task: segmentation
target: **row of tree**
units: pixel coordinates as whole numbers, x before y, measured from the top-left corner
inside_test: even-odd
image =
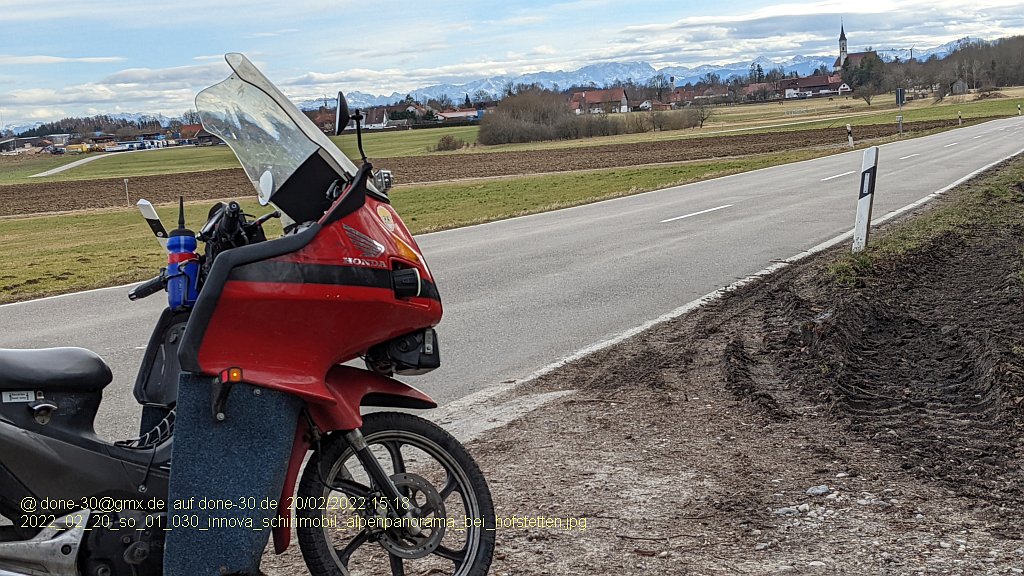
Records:
[[[842,71],[843,80],[854,90],[854,95],[864,99],[869,105],[874,95],[891,92],[898,88],[935,94],[937,98],[953,93],[955,84],[962,81],[971,89],[980,89],[1024,84],[1024,36],[1016,36],[989,43],[964,41],[948,57],[940,59],[934,55],[925,60],[914,59],[907,61],[896,60],[886,63],[872,53],[859,60],[858,66],[845,65]]]
[[[126,138],[145,133],[162,132],[168,129],[164,127],[157,121],[136,121],[104,115],[98,115],[83,118],[69,117],[53,122],[45,123],[19,135],[23,137],[39,137],[51,134],[75,134],[85,136],[99,133],[104,134],[110,134]],[[174,129],[173,125],[170,129]]]

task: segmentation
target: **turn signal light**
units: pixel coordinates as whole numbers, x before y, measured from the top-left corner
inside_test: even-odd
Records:
[[[242,381],[243,375],[242,369],[238,367],[233,367],[225,370],[220,373],[220,379],[222,383],[238,383]]]

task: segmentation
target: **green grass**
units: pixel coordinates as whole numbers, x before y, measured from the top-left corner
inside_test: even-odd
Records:
[[[872,236],[866,250],[858,254],[846,253],[828,266],[832,279],[840,285],[855,286],[865,282],[877,268],[921,249],[937,239],[951,235],[968,238],[980,228],[989,227],[1024,226],[1024,191],[1020,188],[1024,179],[1024,156],[1019,156],[1002,169],[989,173],[958,188],[949,200],[939,203],[925,214],[886,229],[884,233]]]
[[[28,179],[29,176],[67,164],[82,158],[84,156],[68,154],[58,156],[42,153],[38,154],[13,156],[0,156],[0,185],[15,184],[30,182],[36,179]]]
[[[445,135],[450,135],[471,144],[477,142],[478,126],[460,126],[453,127],[395,131],[391,132],[365,131],[363,137],[364,150],[369,158],[383,158],[422,155],[432,152],[440,138]],[[351,158],[359,158],[357,143],[355,134],[345,134],[331,139]]]
[[[0,219],[0,260],[5,264],[0,269],[0,303],[8,302],[105,286],[112,286],[154,277],[166,263],[166,256],[137,210],[122,210],[31,218],[16,218]],[[187,221],[194,230],[202,226],[212,202],[186,204]],[[177,221],[176,205],[158,207],[166,227]],[[265,212],[255,201],[242,201],[243,208],[249,213],[261,214]],[[280,225],[268,222],[268,234],[280,235]]]
[[[155,275],[166,259],[142,218],[134,210],[120,209],[49,216],[0,219],[0,303],[144,280]],[[394,191],[392,198],[395,206],[413,233],[444,229],[591,202],[741,172],[822,155],[821,151],[799,151],[718,161],[707,161],[649,168],[627,168],[531,177],[507,178],[453,184],[412,186]],[[186,204],[188,222],[194,231],[204,221],[211,202]],[[176,221],[175,205],[158,206],[166,225]],[[261,214],[264,210],[251,201],[242,203],[247,212]],[[280,230],[271,226],[267,234],[273,238]]]
[[[208,147],[188,147],[170,148],[141,152],[110,154],[80,166],[50,176],[23,180],[23,182],[49,182],[111,178],[126,178],[140,176],[190,172],[239,167],[239,163],[228,146],[210,146]]]

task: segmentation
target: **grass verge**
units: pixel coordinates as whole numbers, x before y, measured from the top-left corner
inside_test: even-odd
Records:
[[[404,187],[391,194],[395,206],[414,234],[480,223],[587,203],[827,155],[831,150],[803,150],[791,152],[662,166],[642,167]],[[47,216],[0,219],[0,303],[4,303],[149,279],[163,264],[166,257],[136,210],[121,209]],[[186,206],[187,220],[194,230],[201,225],[212,202],[197,202]],[[167,226],[176,221],[174,205],[158,207]],[[247,212],[259,214],[266,211],[251,201],[242,203]],[[274,238],[280,230],[270,227],[267,234]]]
[[[858,286],[863,284],[877,268],[899,259],[943,238],[966,239],[980,228],[1016,226],[1024,228],[1024,154],[1008,161],[963,185],[946,201],[933,206],[924,214],[887,229],[884,234],[872,238],[866,250],[858,254],[846,253],[829,265],[828,270],[832,281],[844,286]]]
[[[0,303],[4,303],[143,280],[155,276],[160,268],[166,265],[166,255],[136,210],[121,209],[110,211],[78,213],[40,217],[14,218],[0,220],[0,276]],[[187,221],[194,231],[205,221],[211,202],[186,204]],[[177,221],[175,205],[158,207],[167,228]],[[241,202],[247,213],[261,214],[266,212],[254,200]],[[270,237],[280,235],[280,227],[272,222],[267,224]]]

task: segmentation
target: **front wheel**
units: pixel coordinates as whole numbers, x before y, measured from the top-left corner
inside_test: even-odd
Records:
[[[421,574],[461,576],[485,576],[490,568],[495,540],[495,520],[492,499],[482,472],[462,445],[443,429],[424,419],[405,413],[382,412],[365,415],[361,433],[379,464],[417,514],[400,520],[388,515],[383,493],[371,480],[342,433],[327,435],[304,468],[295,501],[296,522],[299,545],[312,576],[350,576],[390,573],[394,576]]]

